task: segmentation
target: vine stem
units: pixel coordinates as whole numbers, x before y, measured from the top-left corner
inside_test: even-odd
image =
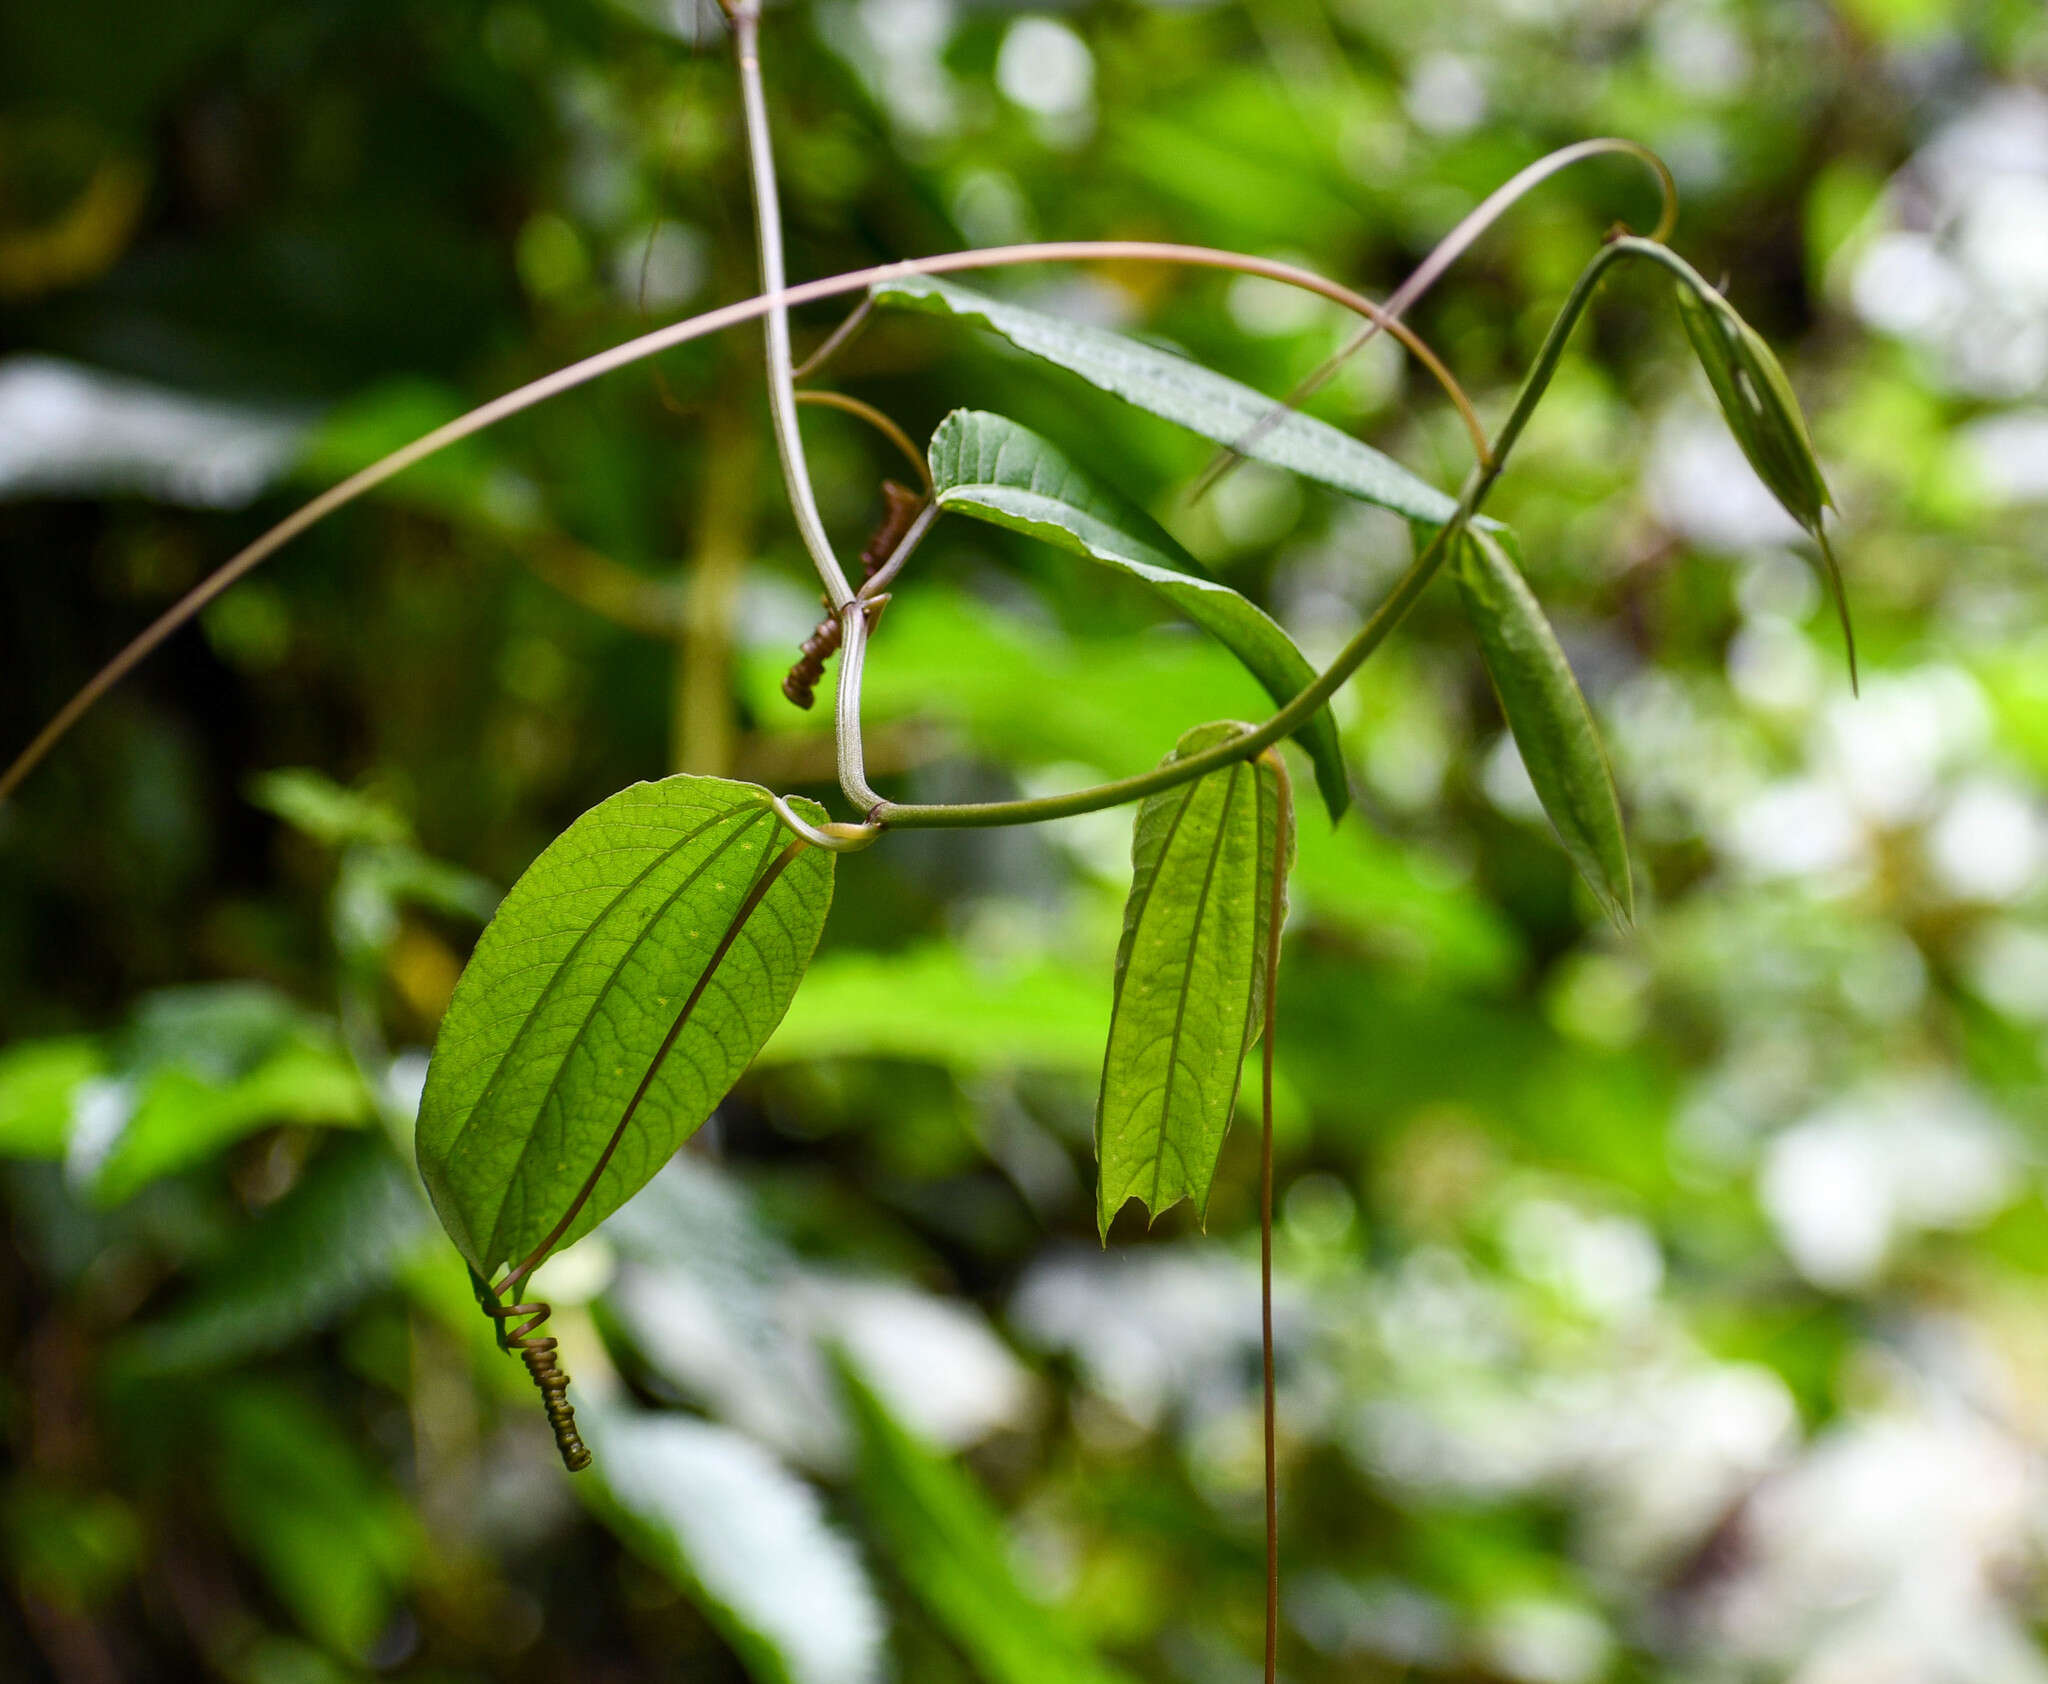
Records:
[[[1496,189],[1440,240],[1402,285],[1384,303],[1387,319],[1398,321],[1505,212],[1543,181],[1578,162],[1595,156],[1619,154],[1634,157],[1646,164],[1657,179],[1660,195],[1660,217],[1649,239],[1663,244],[1675,228],[1678,206],[1677,187],[1668,167],[1652,150],[1624,137],[1600,137],[1573,143],[1538,158]],[[1370,321],[1290,391],[1288,396],[1234,444],[1218,451],[1187,495],[1191,502],[1199,499],[1244,461],[1246,452],[1290,411],[1323,386],[1382,329],[1379,321]]]
[[[1076,241],[1029,243],[908,259],[846,272],[735,302],[641,335],[557,370],[477,407],[379,459],[315,497],[238,552],[135,636],[76,692],[0,776],[0,802],[4,802],[80,718],[154,650],[223,592],[308,529],[420,462],[517,414],[606,375],[703,337],[791,308],[909,277],[1046,263],[1102,261],[1155,262],[1262,276],[1327,297],[1369,318],[1382,307],[1358,293],[1294,265],[1213,248],[1147,241]]]
[[[784,482],[800,536],[824,586],[832,610],[839,611],[852,599],[853,591],[833,550],[817,507],[797,417],[787,303],[779,300],[768,312],[765,327],[770,408]],[[758,51],[758,6],[751,1],[730,7],[748,145],[762,290],[779,299],[786,282],[777,179]]]
[[[1261,1326],[1266,1575],[1264,1684],[1276,1684],[1280,1589],[1277,1470],[1277,1413],[1273,1305],[1273,1228],[1274,1216],[1273,1095],[1281,944],[1286,902],[1285,875],[1286,830],[1292,808],[1292,785],[1282,757],[1269,746],[1260,756],[1277,775],[1280,798],[1280,822],[1276,825],[1266,964],[1266,1014],[1262,1050],[1262,1125],[1260,1158]]]
[[[1485,500],[1551,380],[1568,339],[1608,268],[1625,257],[1641,257],[1662,265],[1692,284],[1705,286],[1695,270],[1663,244],[1624,235],[1604,245],[1579,276],[1548,333],[1495,442],[1492,458],[1477,465],[1468,477],[1457,506],[1373,614],[1321,674],[1276,713],[1252,731],[1134,776],[1059,796],[1003,802],[950,804],[882,804],[867,811],[868,820],[888,828],[969,828],[1031,823],[1101,810],[1154,794],[1261,752],[1298,730],[1379,646],[1406,615]]]

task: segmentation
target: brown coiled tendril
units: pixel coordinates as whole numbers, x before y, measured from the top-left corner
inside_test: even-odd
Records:
[[[860,555],[864,579],[871,579],[893,554],[924,507],[925,496],[890,479],[882,483],[885,506],[881,520]],[[781,687],[786,698],[800,709],[809,710],[815,703],[815,688],[822,678],[826,663],[841,645],[842,627],[838,618],[828,612],[801,646],[799,658],[786,674]],[[869,600],[864,611],[870,630],[888,598],[882,595]]]
[[[472,1283],[480,1305],[493,1320],[499,1346],[520,1356],[540,1393],[565,1469],[575,1473],[589,1466],[593,1458],[577,1432],[573,1407],[566,1398],[568,1378],[557,1362],[558,1340],[538,1332],[552,1314],[552,1306],[543,1301],[508,1304],[472,1270]],[[500,1288],[524,1287],[525,1279],[508,1275]]]

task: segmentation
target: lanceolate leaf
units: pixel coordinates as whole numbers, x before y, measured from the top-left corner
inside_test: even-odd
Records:
[[[1110,331],[1058,318],[990,297],[936,276],[911,276],[875,284],[871,295],[880,303],[978,321],[1023,350],[1066,369],[1099,388],[1217,443],[1243,447],[1251,456],[1360,499],[1437,526],[1454,512],[1456,502],[1389,458],[1323,422],[1292,410],[1272,422],[1275,399],[1181,356]]]
[[[1134,874],[1115,965],[1115,996],[1096,1119],[1099,1167],[1098,1220],[1103,1234],[1127,1199],[1138,1197],[1152,1217],[1187,1196],[1203,1214],[1235,1100],[1242,1058],[1264,1026],[1265,958],[1272,938],[1272,872],[1292,865],[1293,819],[1274,768],[1260,760],[1234,764],[1146,799],[1139,808],[1133,838]],[[1246,729],[1236,724],[1211,724],[1188,732],[1168,759],[1182,759]]]
[[[479,1273],[522,1259],[553,1232],[601,1162],[605,1167],[560,1244],[570,1243],[624,1203],[708,1117],[780,1020],[812,955],[830,903],[834,856],[808,846],[782,861],[788,838],[759,787],[711,778],[681,776],[632,786],[591,809],[550,845],[506,897],[460,980],[440,1032],[422,1101],[417,1137],[420,1170],[448,1233]],[[765,878],[769,884],[735,930],[735,920]]]
[[[1145,513],[1088,477],[1045,438],[997,414],[961,410],[948,415],[933,436],[929,455],[940,505],[1035,536],[1114,568],[1150,586],[1231,650],[1277,702],[1285,704],[1314,680],[1315,670],[1277,623],[1232,589],[1196,574],[1200,565]],[[1315,763],[1319,787],[1333,822],[1341,817],[1350,797],[1334,718],[1326,706],[1296,735]]]
[[[1843,579],[1825,531],[1824,511],[1832,505],[1795,393],[1778,359],[1764,341],[1714,288],[1682,282],[1676,287],[1681,319],[1733,436],[1758,476],[1797,523],[1815,539],[1843,632],[1853,687],[1856,680],[1856,652]]]
[[[1498,544],[1487,534],[1473,533],[1464,548],[1457,574],[1462,599],[1479,641],[1481,653],[1532,782],[1569,858],[1602,905],[1618,923],[1633,917],[1631,875],[1617,797],[1608,760],[1589,709],[1561,649],[1531,590]]]

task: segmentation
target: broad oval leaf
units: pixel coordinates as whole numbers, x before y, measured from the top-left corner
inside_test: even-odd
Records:
[[[1279,705],[1290,701],[1316,678],[1316,671],[1277,623],[1233,589],[1198,575],[1200,565],[1141,509],[1092,480],[1044,437],[993,413],[957,409],[942,422],[931,440],[930,459],[939,505],[1039,538],[1116,569],[1147,584],[1231,651]],[[1296,735],[1315,766],[1318,786],[1334,823],[1349,804],[1349,791],[1335,719],[1326,705]]]
[[[1206,438],[1359,499],[1436,526],[1450,519],[1457,502],[1396,462],[1328,424],[1291,409],[1274,418],[1277,400],[1189,359],[1117,333],[1052,316],[988,296],[935,276],[906,276],[874,284],[870,295],[879,303],[980,322],[1021,349],[1076,374],[1096,387]]]
[[[1844,581],[1825,531],[1824,512],[1832,503],[1796,397],[1781,364],[1762,337],[1749,326],[1719,292],[1704,284],[1681,281],[1676,288],[1681,319],[1728,427],[1755,472],[1793,519],[1815,539],[1843,633],[1852,686],[1857,682],[1857,658]]]
[[[1278,774],[1269,763],[1239,762],[1148,798],[1140,805],[1133,832],[1133,879],[1115,964],[1114,1001],[1096,1117],[1099,1228],[1105,1236],[1118,1209],[1135,1196],[1153,1217],[1188,1196],[1203,1216],[1234,1104],[1242,1060],[1264,1025],[1266,957],[1272,939],[1273,871],[1285,878],[1294,852],[1293,817]],[[1167,760],[1182,759],[1248,729],[1225,722],[1197,727],[1183,737]]]
[[[457,985],[429,1067],[417,1132],[418,1165],[445,1228],[479,1274],[522,1259],[551,1234],[595,1173],[590,1195],[557,1243],[568,1245],[629,1199],[707,1118],[779,1022],[814,951],[831,900],[834,855],[806,846],[784,859],[788,837],[760,787],[707,777],[681,776],[631,786],[586,812],[543,852],[505,898]],[[824,816],[814,804],[798,804],[815,823]]]
[[[1500,546],[1484,533],[1473,533],[1463,547],[1457,578],[1465,609],[1479,640],[1482,656],[1528,774],[1569,858],[1608,914],[1621,924],[1633,918],[1632,880],[1616,790],[1604,746],[1570,666],[1533,593]]]

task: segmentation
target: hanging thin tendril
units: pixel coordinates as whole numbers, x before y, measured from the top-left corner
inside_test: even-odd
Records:
[[[552,1315],[552,1306],[543,1301],[506,1304],[500,1300],[499,1289],[524,1287],[526,1280],[508,1276],[496,1290],[472,1275],[479,1303],[497,1324],[496,1335],[500,1347],[518,1354],[543,1397],[544,1408],[565,1468],[572,1473],[590,1466],[592,1456],[576,1429],[574,1411],[566,1396],[568,1378],[557,1362],[558,1340],[538,1331]],[[513,1326],[514,1319],[527,1318]]]

